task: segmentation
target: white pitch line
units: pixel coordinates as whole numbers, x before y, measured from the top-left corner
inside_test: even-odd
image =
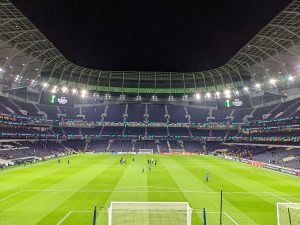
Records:
[[[220,194],[220,192],[205,192],[201,191],[185,190],[177,190],[171,191],[173,190],[167,191],[159,190],[155,191],[143,190],[115,190],[111,189],[99,190],[90,190],[70,189],[50,189],[42,190],[34,189],[30,189],[28,190],[24,190],[22,191],[31,192],[80,192],[87,193],[85,192],[96,193],[102,193],[100,192],[107,193],[105,192],[111,193],[109,192],[130,193],[136,192],[145,193],[172,193],[183,192],[203,194]],[[225,194],[243,194],[247,195],[254,194],[272,194],[269,192],[250,192],[244,191],[246,192],[222,192]]]
[[[226,215],[230,221],[231,220],[235,225],[240,225],[226,212],[222,212],[222,214]],[[206,214],[220,214],[220,212],[206,212]],[[201,213],[203,214],[203,211],[192,210],[194,211],[192,212]]]
[[[57,224],[58,225],[62,224],[67,217],[73,212],[71,211],[67,213]]]
[[[292,202],[288,200],[275,194],[271,192],[268,192],[269,194],[275,197],[280,199],[289,203],[290,203]]]
[[[226,212],[223,213],[236,225],[238,225],[238,223]]]
[[[15,196],[25,191],[20,191],[18,192],[17,192],[13,194],[0,199],[0,203],[1,202],[7,199]]]
[[[71,211],[67,213],[57,224],[58,225],[62,224],[72,213],[89,213],[94,211]]]

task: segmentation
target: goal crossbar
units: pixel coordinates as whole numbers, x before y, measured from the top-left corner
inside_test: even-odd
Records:
[[[139,149],[138,152],[140,154],[153,154],[154,150],[152,149]]]

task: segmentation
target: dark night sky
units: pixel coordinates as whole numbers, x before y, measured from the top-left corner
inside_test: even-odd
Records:
[[[14,4],[46,35],[69,60],[79,65],[99,69],[110,70],[175,71],[183,72],[204,70],[216,67],[225,63],[261,29],[273,18],[291,2],[291,0],[183,0],[150,0],[146,1],[138,0],[100,0],[96,1],[68,0],[13,0]]]

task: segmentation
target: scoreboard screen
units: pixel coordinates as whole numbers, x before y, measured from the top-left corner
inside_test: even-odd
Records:
[[[230,99],[219,99],[217,102],[218,108],[221,109],[231,108],[235,109],[240,108],[251,108],[251,104],[250,97],[248,96],[240,96],[242,97],[238,97]]]
[[[41,98],[40,100],[40,104],[50,105],[59,106],[73,107],[75,102],[75,98],[74,96],[64,95],[58,93],[52,94],[53,93],[42,92]]]

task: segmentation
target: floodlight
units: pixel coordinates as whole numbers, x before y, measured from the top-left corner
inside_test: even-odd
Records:
[[[80,95],[81,93],[81,97],[84,98],[85,98],[87,94],[87,90],[83,89],[82,88]]]
[[[208,98],[208,100],[211,96],[211,93],[207,92],[206,94],[206,98]]]
[[[140,95],[137,95],[136,97],[136,101],[141,101],[142,99]]]
[[[156,95],[153,95],[152,97],[152,101],[157,101],[158,100]]]
[[[120,100],[124,101],[126,97],[124,94],[121,94],[120,96]]]
[[[62,92],[64,93],[68,92],[68,88],[64,86],[63,88],[62,86]]]
[[[188,101],[188,95],[183,95],[182,98],[183,101]]]
[[[287,79],[288,79],[289,82],[293,82],[294,81],[294,77],[292,75],[288,75]]]
[[[52,90],[51,91],[53,94],[57,92],[57,86],[54,86]]]
[[[269,80],[269,83],[272,85],[276,85],[277,80],[272,78],[272,79]]]
[[[225,90],[224,92],[224,96],[227,98],[231,98],[231,91],[229,90]]]
[[[257,83],[256,82],[255,87],[256,89],[260,89],[261,88],[261,84]]]
[[[200,100],[201,98],[201,97],[200,93],[196,93],[195,96],[196,100]]]

